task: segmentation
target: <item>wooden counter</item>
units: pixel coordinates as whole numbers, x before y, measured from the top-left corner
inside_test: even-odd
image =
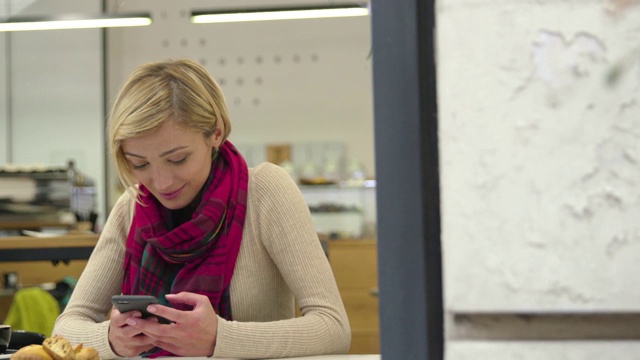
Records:
[[[329,260],[351,325],[352,335],[350,354],[374,354],[380,352],[378,304],[377,289],[377,251],[375,239],[366,239],[348,240],[329,240]]]
[[[4,219],[0,221],[0,229],[5,230],[38,230],[42,228],[56,228],[71,229],[74,224],[62,223],[60,221],[48,220],[8,220]]]
[[[20,287],[36,286],[50,282],[56,283],[68,276],[78,279],[85,267],[88,259],[97,242],[99,235],[90,233],[83,233],[79,234],[67,234],[59,236],[42,238],[26,236],[10,237],[0,237],[0,276],[10,272],[18,273]],[[7,290],[0,294],[0,320],[5,317],[13,297],[11,291]],[[2,278],[0,278],[0,288],[3,288]]]
[[[6,237],[0,238],[0,262],[17,261],[41,261],[45,260],[56,261],[84,260],[88,259],[98,240],[98,234],[88,233],[75,234],[72,233],[53,237],[32,237],[28,236]]]

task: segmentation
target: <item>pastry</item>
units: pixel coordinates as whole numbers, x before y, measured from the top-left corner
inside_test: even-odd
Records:
[[[100,360],[99,354],[98,351],[93,348],[89,347],[82,347],[79,352],[75,352],[75,360]]]
[[[49,355],[55,360],[73,360],[75,357],[74,349],[68,340],[61,336],[58,335],[45,339],[42,345]]]
[[[52,337],[45,339],[42,345],[30,345],[22,348],[12,355],[11,360],[100,360],[98,351],[90,347],[86,347],[81,343],[72,346],[69,341],[61,336],[57,335]]]
[[[43,345],[29,345],[24,347],[23,347],[11,356],[11,359],[16,360],[53,360],[51,356],[45,351]]]

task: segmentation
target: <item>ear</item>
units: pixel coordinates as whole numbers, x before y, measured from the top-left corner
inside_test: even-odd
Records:
[[[218,127],[217,127],[212,135],[210,135],[209,140],[208,138],[210,145],[214,148],[219,148],[222,142],[223,138],[222,130]]]

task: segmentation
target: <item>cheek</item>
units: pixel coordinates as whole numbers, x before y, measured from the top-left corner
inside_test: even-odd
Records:
[[[204,183],[207,179],[209,175],[211,167],[209,162],[204,161],[194,166],[189,173],[191,174],[191,179]]]
[[[151,169],[145,169],[140,171],[132,170],[132,174],[135,179],[136,179],[138,183],[142,184],[148,187],[149,183],[153,181],[152,171],[149,170]]]
[[[191,178],[199,182],[205,182],[208,177],[209,173],[209,169],[205,166],[201,166],[194,170],[191,174],[192,174]]]
[[[147,176],[143,173],[135,173],[134,171],[134,177],[136,178],[137,182],[148,187],[150,180],[149,176]]]

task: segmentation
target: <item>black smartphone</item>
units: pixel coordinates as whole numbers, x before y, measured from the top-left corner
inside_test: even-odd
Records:
[[[114,295],[111,300],[114,306],[122,313],[136,310],[141,312],[143,318],[156,317],[160,323],[167,324],[171,323],[171,321],[148,312],[147,307],[152,304],[160,304],[156,297],[149,295]]]

